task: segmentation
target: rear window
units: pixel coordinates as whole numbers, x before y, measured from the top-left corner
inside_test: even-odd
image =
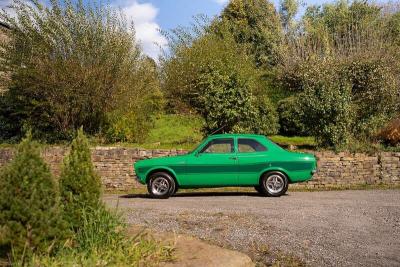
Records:
[[[253,139],[244,139],[240,138],[239,140],[238,138],[238,149],[239,153],[245,153],[260,152],[267,151],[267,148],[263,145],[257,141]]]

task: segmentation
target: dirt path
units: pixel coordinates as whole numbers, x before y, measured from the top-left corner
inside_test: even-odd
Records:
[[[114,207],[118,204],[120,210],[124,211],[128,223],[154,228],[160,231],[174,231],[193,235],[221,246],[235,249],[248,254],[256,261],[270,266],[278,256],[289,262],[298,257],[311,266],[400,266],[400,190],[368,191],[295,192],[279,198],[265,198],[252,193],[182,193],[167,200],[152,200],[143,194],[122,196],[110,195],[104,197],[107,204]],[[294,255],[294,259],[287,257],[288,253]]]

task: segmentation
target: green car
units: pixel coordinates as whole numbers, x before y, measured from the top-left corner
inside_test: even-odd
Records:
[[[147,184],[148,191],[153,198],[167,198],[176,193],[179,188],[228,187],[254,187],[261,195],[278,197],[286,193],[289,183],[303,182],[311,179],[316,170],[317,164],[315,156],[311,154],[290,152],[285,150],[262,135],[236,134],[222,134],[207,137],[197,148],[185,155],[149,159],[138,161],[134,165],[138,181],[142,184]]]

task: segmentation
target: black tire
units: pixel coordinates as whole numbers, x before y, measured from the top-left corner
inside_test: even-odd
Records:
[[[174,178],[169,175],[168,173],[164,172],[158,172],[154,173],[150,176],[148,181],[147,186],[148,191],[152,198],[161,199],[166,199],[173,195],[176,189],[176,184]]]
[[[263,195],[273,197],[279,197],[283,195],[287,192],[289,182],[287,176],[281,172],[277,171],[273,171],[271,172],[266,173],[261,177],[260,182],[260,187],[262,191]]]
[[[261,187],[260,185],[256,186],[253,188],[260,194],[264,194],[264,192]]]
[[[174,195],[178,192],[179,188],[176,184],[175,186],[175,191],[174,189],[173,195]]]

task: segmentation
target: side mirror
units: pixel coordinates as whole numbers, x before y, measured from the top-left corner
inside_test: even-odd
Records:
[[[199,151],[198,153],[197,151],[195,154],[195,157],[199,157],[200,155]]]

